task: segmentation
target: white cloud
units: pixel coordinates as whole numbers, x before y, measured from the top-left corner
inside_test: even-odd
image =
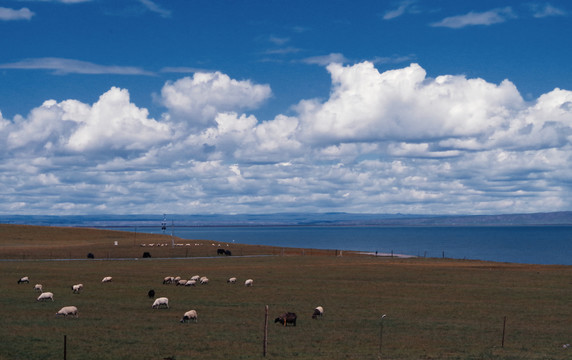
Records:
[[[78,213],[103,212],[132,213],[163,213],[167,207],[171,213],[321,211],[429,213],[491,213],[565,210],[572,206],[568,183],[572,173],[568,165],[572,160],[572,91],[556,89],[526,103],[509,80],[496,84],[459,75],[444,75],[430,78],[419,64],[380,73],[369,61],[352,65],[330,64],[327,68],[333,81],[330,96],[326,100],[307,99],[299,103],[289,116],[278,114],[273,119],[262,121],[240,110],[256,107],[270,95],[269,86],[234,80],[222,73],[200,74],[164,84],[163,93],[167,111],[162,121],[152,120],[146,110],[131,103],[127,89],[112,88],[91,105],[72,99],[59,102],[48,100],[25,116],[4,120],[0,114],[0,147],[4,149],[0,164],[0,182],[5,185],[0,212],[37,213]],[[198,127],[180,126],[184,114],[191,121],[199,121],[208,107],[208,116]]]
[[[416,64],[402,69],[387,71],[381,74],[368,62],[349,66],[334,64],[327,67],[332,76],[333,90],[329,100],[322,104],[309,101],[305,101],[298,105],[304,138],[310,141],[324,143],[332,142],[379,141],[415,141],[448,137],[486,136],[505,121],[512,112],[517,110],[523,105],[523,101],[512,83],[505,81],[498,85],[491,84],[479,79],[467,79],[462,76],[441,76],[435,79],[427,79],[425,70]]]
[[[487,26],[493,24],[502,23],[509,19],[517,17],[509,6],[504,8],[499,8],[483,12],[470,12],[464,15],[460,15],[447,17],[438,22],[431,24],[431,26],[438,27],[446,27],[456,29],[468,26],[483,25]]]
[[[400,2],[397,8],[385,12],[382,18],[385,20],[390,20],[401,16],[407,12],[409,11],[413,11],[411,6],[417,2],[414,0],[406,0]]]
[[[168,108],[170,114],[178,121],[183,121],[192,126],[203,126],[207,124],[212,124],[216,115],[221,112],[242,110],[256,108],[272,95],[271,88],[267,85],[254,84],[248,80],[239,81],[219,72],[213,73],[195,73],[193,77],[186,77],[173,82],[167,82],[163,87],[161,93],[161,103]]]
[[[154,145],[168,140],[171,135],[168,126],[148,118],[148,110],[140,109],[130,102],[128,91],[117,88],[113,88],[106,93],[86,112],[75,114],[65,114],[70,117],[77,115],[74,119],[79,125],[69,138],[68,147],[75,151],[115,151],[119,150],[128,151],[143,151]]]
[[[567,15],[567,12],[548,3],[542,4],[532,3],[534,4],[529,4],[531,10],[535,18],[542,18],[556,16],[563,16]]]
[[[171,16],[171,11],[165,9],[158,5],[153,1],[149,0],[139,0],[140,3],[144,5],[147,9],[161,16],[162,17],[167,18]]]
[[[78,60],[61,58],[37,58],[35,59],[28,59],[13,63],[0,64],[0,69],[27,69],[54,70],[54,74],[105,74],[128,75],[154,75],[152,73],[136,67],[122,66],[114,66],[100,65],[88,62]]]
[[[4,7],[0,7],[0,21],[24,20],[29,20],[35,15],[30,9],[26,8],[22,8],[18,10]]]
[[[347,62],[348,61],[343,54],[337,53],[330,53],[332,54],[321,56],[316,56],[307,58],[302,60],[302,62],[309,64],[315,64],[319,65],[324,66],[328,65],[332,63],[338,63],[342,64]]]

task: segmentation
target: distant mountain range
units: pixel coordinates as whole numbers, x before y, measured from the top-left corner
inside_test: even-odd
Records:
[[[492,226],[557,225],[572,225],[572,211],[520,214],[486,215],[417,215],[395,214],[364,214],[342,213],[290,213],[226,215],[222,214],[198,215],[166,214],[167,226],[181,227],[186,226]],[[151,215],[85,215],[63,216],[18,215],[0,215],[0,223],[9,224],[20,224],[50,226],[94,227],[160,227],[163,220],[163,214]]]

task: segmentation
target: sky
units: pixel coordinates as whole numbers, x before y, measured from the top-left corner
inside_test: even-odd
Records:
[[[489,214],[546,212],[572,210],[572,25],[572,5],[569,1],[435,0],[371,1],[312,0],[0,0],[0,214],[45,215],[131,214],[224,214],[304,212],[338,212],[395,214]]]

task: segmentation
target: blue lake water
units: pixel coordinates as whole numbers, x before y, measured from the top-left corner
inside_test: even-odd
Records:
[[[261,226],[256,227],[169,227],[165,233],[185,239],[203,239],[257,245],[267,245],[283,247],[297,247],[321,249],[354,250],[358,251],[401,254],[431,257],[440,257],[534,264],[549,264],[572,265],[572,226],[517,226],[401,227],[353,226],[298,226],[276,227]],[[162,233],[160,227],[143,227],[139,228],[112,228],[118,230],[154,233]]]

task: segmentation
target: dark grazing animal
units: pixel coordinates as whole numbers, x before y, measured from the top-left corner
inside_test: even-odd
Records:
[[[293,324],[291,325],[296,326],[296,321],[297,317],[296,313],[288,312],[283,314],[276,318],[274,322],[282,324],[283,326],[287,326],[289,324]]]
[[[149,289],[148,296],[150,298],[154,298],[155,296],[155,292],[152,288],[150,291]]]
[[[217,255],[225,255],[225,250],[223,249],[217,249]]]

